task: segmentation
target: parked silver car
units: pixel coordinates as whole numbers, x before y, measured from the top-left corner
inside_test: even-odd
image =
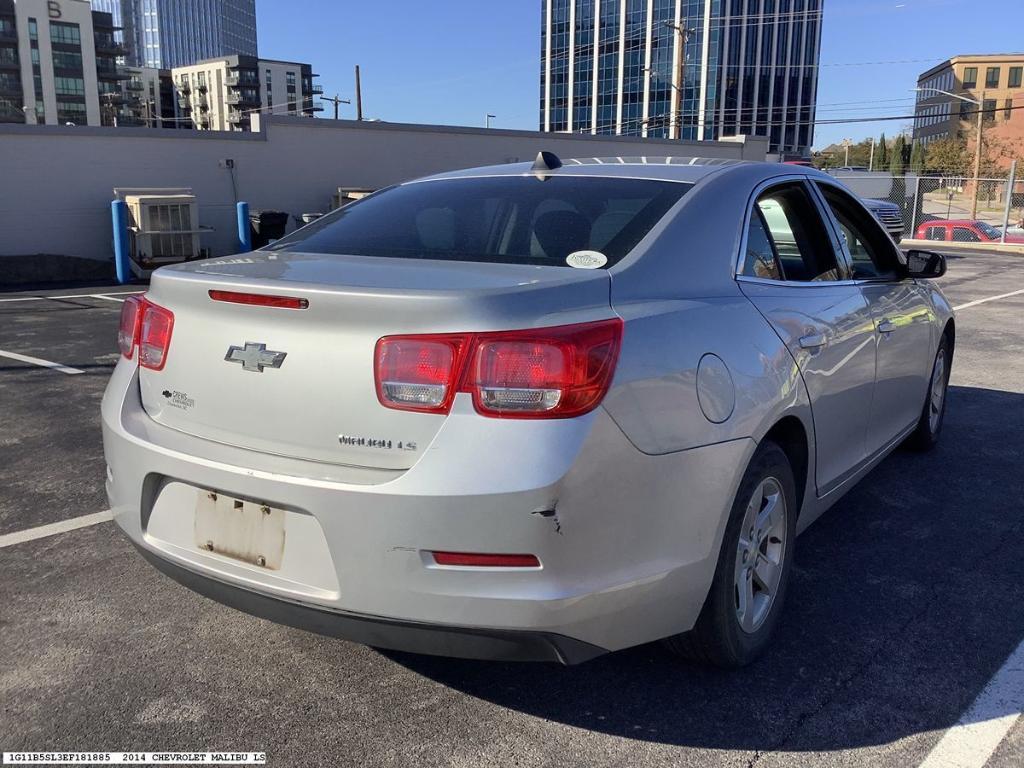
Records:
[[[456,656],[573,662],[660,638],[681,653],[721,665],[744,665],[762,652],[780,618],[798,534],[906,438],[927,449],[940,437],[954,338],[952,309],[931,279],[946,271],[940,254],[901,252],[859,201],[825,173],[779,165],[661,158],[562,161],[544,152],[535,162],[452,172],[390,187],[331,213],[258,252],[158,269],[146,297],[125,302],[119,338],[122,354],[101,404],[108,494],[117,523],[152,564],[196,591],[259,616],[380,647]]]

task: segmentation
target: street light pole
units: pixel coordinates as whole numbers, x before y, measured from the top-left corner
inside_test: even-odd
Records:
[[[681,138],[681,129],[684,95],[685,97],[685,66],[686,54],[685,47],[689,40],[690,35],[693,29],[687,27],[683,24],[677,24],[666,20],[664,24],[675,31],[677,40],[676,50],[678,58],[678,62],[676,75],[678,83],[675,88],[679,105],[678,109],[673,111],[672,116],[675,118],[670,137],[677,140]]]
[[[492,114],[486,113],[485,116],[485,128],[490,129],[490,120],[496,118],[496,116]]]
[[[979,194],[984,124],[984,102],[985,92],[981,91],[978,104],[977,123],[976,147],[974,163],[974,179],[972,195],[971,220],[977,219],[978,198]]]

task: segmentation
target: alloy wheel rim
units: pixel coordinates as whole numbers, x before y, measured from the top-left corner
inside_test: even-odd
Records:
[[[747,505],[737,546],[734,580],[734,605],[740,628],[747,633],[754,633],[763,625],[770,612],[781,583],[782,569],[787,543],[787,513],[785,497],[779,481],[773,477],[767,477],[760,482]]]
[[[937,430],[942,411],[945,394],[945,355],[941,349],[937,356],[933,370],[930,388],[929,409],[929,428],[933,433]]]

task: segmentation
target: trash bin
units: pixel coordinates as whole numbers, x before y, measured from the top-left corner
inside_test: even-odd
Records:
[[[264,247],[273,241],[283,237],[287,226],[288,214],[284,212],[268,210],[250,211],[250,224],[252,244],[253,249]]]

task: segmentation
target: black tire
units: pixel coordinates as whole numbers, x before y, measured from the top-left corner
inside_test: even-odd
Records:
[[[948,384],[952,360],[951,349],[948,336],[944,334],[941,340],[935,357],[923,408],[916,428],[907,441],[907,445],[914,450],[923,451],[931,450],[938,442],[941,434],[946,408]],[[942,377],[942,396],[936,419],[932,419],[933,407],[933,400],[932,395],[935,372],[941,360],[943,366]]]
[[[784,451],[774,442],[765,441],[758,447],[747,468],[733,504],[721,547],[714,578],[698,620],[691,631],[667,638],[663,642],[671,652],[697,662],[727,668],[738,668],[753,662],[768,646],[780,619],[788,585],[795,541],[797,510],[795,481],[790,463]],[[781,488],[785,500],[786,518],[785,523],[786,537],[781,560],[781,577],[767,615],[753,633],[744,630],[737,615],[737,594],[735,578],[739,539],[748,505],[762,482],[773,477]]]

